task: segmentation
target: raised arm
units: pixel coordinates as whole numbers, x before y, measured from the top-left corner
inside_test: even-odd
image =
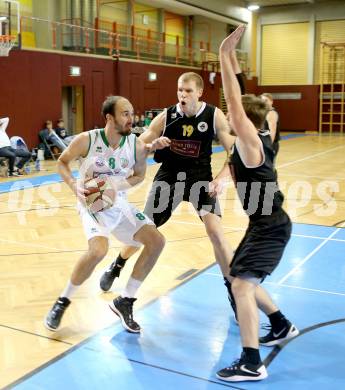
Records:
[[[220,47],[219,52],[222,79],[225,99],[230,117],[231,124],[238,137],[244,163],[249,166],[254,166],[259,165],[262,160],[261,146],[261,142],[258,136],[258,131],[247,116],[242,103],[241,92],[239,84],[237,80],[230,56],[235,49],[244,31],[245,27],[240,25],[234,32],[223,41]]]

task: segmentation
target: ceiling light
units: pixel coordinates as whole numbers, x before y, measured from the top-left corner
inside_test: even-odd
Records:
[[[258,5],[256,5],[252,4],[254,5],[250,5],[246,8],[251,11],[255,11],[259,9],[261,7]]]

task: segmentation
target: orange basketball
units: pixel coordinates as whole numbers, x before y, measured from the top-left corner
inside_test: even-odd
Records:
[[[110,182],[103,178],[93,178],[85,181],[84,183],[85,189],[89,191],[89,194],[86,195],[86,203],[88,208],[91,213],[96,213],[108,209],[114,205],[116,197],[116,192],[110,183]]]

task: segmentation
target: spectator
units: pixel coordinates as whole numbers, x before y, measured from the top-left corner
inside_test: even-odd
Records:
[[[144,127],[149,127],[150,123],[152,122],[153,116],[153,112],[151,111],[150,110],[147,114],[147,115],[144,120]]]
[[[64,151],[67,147],[63,140],[58,136],[53,128],[52,122],[51,120],[47,120],[45,124],[46,128],[42,130],[41,135],[47,141],[54,146],[60,151]]]
[[[57,126],[55,130],[56,134],[61,138],[64,143],[65,143],[67,147],[72,140],[73,140],[74,136],[70,136],[69,137],[68,132],[65,128],[63,119],[59,119],[57,123]]]
[[[144,122],[145,117],[143,115],[139,116],[137,113],[134,117],[133,125],[132,126],[133,128],[138,127],[143,127],[145,120]]]
[[[9,176],[18,176],[23,174],[23,168],[26,162],[30,160],[32,154],[28,150],[20,149],[14,149],[11,147],[11,143],[6,131],[9,121],[8,117],[4,118],[0,118],[0,157],[8,158],[9,164]],[[16,157],[20,157],[20,159],[15,170],[15,163]]]

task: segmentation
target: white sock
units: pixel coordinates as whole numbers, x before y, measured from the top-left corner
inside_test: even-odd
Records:
[[[65,290],[61,293],[60,297],[65,297],[69,299],[71,299],[71,298],[75,293],[80,286],[74,285],[69,281],[65,288]]]
[[[123,297],[134,298],[137,291],[141,285],[142,283],[142,281],[137,280],[131,277],[130,277],[124,290],[122,294],[120,295]]]

